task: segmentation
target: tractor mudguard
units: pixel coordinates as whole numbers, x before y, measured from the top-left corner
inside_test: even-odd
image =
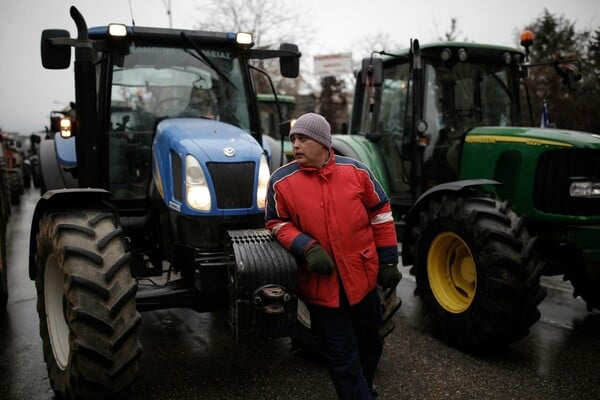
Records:
[[[409,249],[412,244],[412,236],[410,233],[418,219],[419,212],[428,199],[432,197],[437,197],[446,192],[458,192],[468,188],[478,187],[484,185],[498,185],[502,183],[494,180],[484,179],[472,179],[470,180],[464,180],[449,182],[434,186],[422,194],[416,201],[411,208],[407,217],[403,236],[401,239],[403,249]],[[402,261],[403,265],[412,265],[413,261],[412,256],[408,253],[410,252],[402,250]]]
[[[50,139],[41,141],[40,146],[40,153],[39,158],[40,166],[40,170],[42,174],[42,192],[48,190],[61,189],[67,187],[77,187],[77,181],[70,172],[63,169],[76,167],[76,161],[74,155],[70,150],[74,151],[74,147],[75,139],[58,139],[58,135],[55,139]]]
[[[77,165],[76,148],[76,141],[75,137],[65,138],[61,137],[60,135],[56,135],[54,139],[56,150],[57,159],[60,165],[64,165],[66,167],[73,167]]]
[[[37,203],[33,214],[31,226],[29,246],[29,276],[31,280],[35,280],[36,274],[36,267],[35,256],[37,251],[36,246],[36,238],[39,228],[39,222],[43,215],[50,210],[61,208],[68,208],[75,209],[82,204],[88,204],[105,200],[109,198],[109,192],[103,189],[93,188],[79,188],[75,189],[59,189],[46,191]],[[107,200],[105,205],[114,208]],[[114,210],[115,216],[119,214]]]
[[[229,321],[236,340],[242,335],[257,334],[267,338],[287,337],[296,325],[298,299],[296,292],[297,267],[295,257],[279,244],[267,229],[228,230],[235,261],[229,264],[228,273],[228,287],[229,307],[228,311]]]

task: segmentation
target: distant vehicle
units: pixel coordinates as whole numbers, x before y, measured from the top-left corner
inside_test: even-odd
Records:
[[[6,237],[7,227],[11,211],[11,207],[8,180],[8,174],[4,157],[4,152],[0,151],[0,318],[5,314],[9,295],[8,278],[8,262],[6,250]]]
[[[1,145],[8,178],[8,189],[11,204],[19,204],[21,195],[24,193],[23,166],[23,158],[18,148],[21,144],[16,139],[17,134],[6,132],[0,132],[0,145]]]

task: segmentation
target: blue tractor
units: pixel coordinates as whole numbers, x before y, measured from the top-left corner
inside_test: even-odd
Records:
[[[250,33],[220,33],[117,25],[89,28],[79,11],[72,6],[71,15],[77,27],[77,38],[70,38],[67,30],[44,30],[41,36],[42,65],[49,69],[65,69],[71,65],[71,47],[75,47],[75,109],[61,123],[60,133],[52,140],[42,143],[40,154],[44,193],[35,208],[31,229],[29,272],[36,285],[41,338],[51,386],[60,399],[120,397],[127,393],[136,379],[141,348],[137,333],[141,322],[140,312],[164,308],[184,307],[203,312],[225,312],[236,339],[248,335],[272,338],[289,336],[297,321],[296,262],[263,228],[265,194],[269,176],[268,153],[263,147],[254,75],[266,73],[251,64],[252,59],[279,58],[283,77],[297,77],[300,54],[296,45],[283,43],[279,49],[254,49]]]

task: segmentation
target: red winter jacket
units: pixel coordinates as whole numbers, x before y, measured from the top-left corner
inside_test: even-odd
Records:
[[[298,288],[300,296],[307,302],[328,307],[339,307],[339,278],[341,278],[345,292],[351,305],[358,303],[364,296],[376,287],[379,263],[398,263],[397,239],[389,201],[381,186],[364,164],[346,157],[334,156],[332,151],[329,162],[321,169],[300,166],[297,162],[292,162],[281,167],[272,174],[267,195],[266,226],[281,244],[296,256],[299,264],[298,275]],[[319,243],[335,261],[337,272],[327,276],[309,272],[306,264],[305,251],[315,242]]]

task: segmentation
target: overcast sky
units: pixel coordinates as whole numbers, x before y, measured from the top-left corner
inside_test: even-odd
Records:
[[[300,49],[304,57],[349,51],[365,36],[387,34],[397,43],[409,43],[410,38],[417,38],[422,42],[436,40],[449,30],[451,18],[456,18],[461,36],[473,41],[514,46],[516,36],[522,28],[540,16],[544,7],[557,16],[563,16],[576,24],[578,30],[600,28],[600,0],[501,0],[492,1],[476,0],[369,0],[365,1],[347,0],[278,0],[299,8],[302,17],[309,19],[314,31],[314,44]],[[136,25],[169,27],[169,19],[165,9],[170,0],[42,0],[0,0],[0,129],[25,135],[42,130],[48,123],[50,111],[62,109],[74,96],[72,68],[64,71],[50,71],[42,69],[39,52],[40,31],[47,28],[68,29],[74,37],[74,25],[69,15],[69,7],[74,4],[87,20],[88,26],[104,25],[111,22],[131,23],[130,3]],[[172,22],[174,28],[194,28],[200,19],[200,6],[210,0],[171,0]]]

